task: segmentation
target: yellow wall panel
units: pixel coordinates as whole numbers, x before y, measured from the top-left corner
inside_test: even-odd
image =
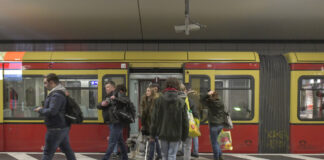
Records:
[[[187,59],[187,52],[153,52],[145,51],[139,52],[141,51],[136,52],[130,51],[131,52],[126,52],[126,56],[125,59],[131,61],[131,60],[148,61],[162,61],[166,60],[171,61],[186,61]]]
[[[259,58],[255,55],[258,55],[254,52],[188,52],[188,60],[199,60],[218,61],[252,61],[259,62]]]
[[[124,60],[124,53],[123,51],[119,51],[103,52],[96,51],[92,52],[53,52],[52,55],[52,61],[113,61],[120,60],[118,61]]]
[[[24,56],[23,57],[23,61],[50,61],[51,57],[51,52],[25,52]]]

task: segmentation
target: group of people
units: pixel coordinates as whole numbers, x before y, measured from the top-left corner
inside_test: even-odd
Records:
[[[169,160],[176,160],[178,149],[182,141],[182,152],[185,160],[189,160],[191,156],[198,157],[198,137],[189,137],[189,132],[188,109],[190,109],[195,119],[199,119],[199,112],[198,103],[201,103],[208,108],[208,119],[210,131],[210,137],[214,155],[214,160],[223,160],[222,152],[217,142],[217,138],[223,127],[225,117],[223,104],[215,91],[210,91],[205,95],[198,97],[198,94],[190,89],[189,85],[184,85],[180,83],[178,79],[170,77],[166,81],[166,87],[162,92],[158,92],[158,86],[154,85],[150,85],[146,90],[146,94],[141,99],[140,107],[142,127],[142,134],[149,137],[149,151],[147,156],[149,160],[154,158],[155,147],[157,154],[156,159]],[[51,160],[58,146],[64,152],[68,160],[75,160],[76,158],[69,142],[69,136],[70,124],[66,123],[64,116],[66,101],[66,97],[57,91],[61,91],[66,92],[66,89],[59,83],[59,79],[55,74],[51,73],[44,78],[44,86],[50,91],[45,101],[44,106],[36,108],[35,111],[45,116],[45,122],[47,129],[45,140],[45,145],[42,160]],[[128,97],[126,97],[126,87],[122,85],[116,86],[113,81],[108,81],[105,85],[106,97],[99,103],[97,107],[102,110],[102,114],[104,121],[109,125],[110,131],[107,150],[102,160],[109,160],[117,146],[121,152],[121,159],[128,160],[127,149],[122,136],[123,129],[127,124],[114,115],[114,110],[121,105],[130,102]],[[192,141],[194,145],[193,153],[191,153]],[[189,100],[189,107],[185,101],[187,97]]]

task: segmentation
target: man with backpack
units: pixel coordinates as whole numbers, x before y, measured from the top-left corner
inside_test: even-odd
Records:
[[[122,160],[128,160],[127,150],[122,137],[123,133],[123,129],[125,124],[120,120],[116,113],[118,108],[116,108],[122,104],[126,101],[124,94],[119,94],[119,92],[116,92],[115,82],[111,81],[108,81],[105,85],[106,96],[102,102],[96,107],[101,110],[102,110],[102,115],[106,124],[107,122],[110,127],[110,133],[108,142],[109,144],[106,153],[103,158],[102,160],[109,160],[110,157],[113,152],[114,148],[117,144],[120,148],[122,156]]]
[[[68,160],[76,160],[75,155],[71,148],[69,141],[69,132],[70,128],[68,123],[67,123],[65,118],[66,106],[67,101],[65,96],[59,92],[64,92],[67,90],[59,83],[59,79],[56,74],[50,72],[44,79],[44,85],[47,90],[49,90],[49,93],[45,100],[44,106],[36,108],[34,111],[39,112],[40,114],[45,116],[45,122],[47,129],[45,140],[45,145],[42,160],[52,160],[52,159],[58,146],[64,152]]]

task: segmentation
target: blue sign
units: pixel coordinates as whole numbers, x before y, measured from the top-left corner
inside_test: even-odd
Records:
[[[90,81],[90,85],[95,86],[99,85],[98,84],[98,81]]]

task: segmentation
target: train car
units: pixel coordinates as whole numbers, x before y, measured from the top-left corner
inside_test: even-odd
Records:
[[[290,149],[292,153],[322,153],[324,150],[324,141],[323,137],[324,125],[324,81],[324,53],[309,53],[293,52],[285,55],[286,58],[290,66],[290,72],[291,76],[290,81],[290,136],[291,142]]]
[[[139,100],[150,83],[158,83],[163,90],[165,81],[168,77],[177,77],[181,82],[191,83],[192,88],[201,94],[205,93],[209,90],[217,90],[220,96],[230,113],[234,123],[232,134],[234,150],[230,152],[243,153],[249,153],[258,152],[259,144],[259,92],[260,62],[258,54],[254,52],[153,52],[117,51],[115,52],[1,52],[1,58],[0,101],[0,151],[40,151],[44,143],[45,128],[42,118],[36,113],[32,111],[36,106],[40,106],[46,95],[43,83],[43,76],[49,73],[55,73],[59,76],[62,83],[68,90],[72,96],[80,105],[85,117],[84,123],[72,125],[70,134],[71,144],[74,150],[78,152],[104,152],[107,146],[108,127],[103,122],[101,112],[96,109],[96,105],[105,95],[103,85],[105,81],[113,80],[119,84],[125,84],[128,89],[128,95],[135,105],[139,107]],[[202,135],[199,139],[199,152],[212,152],[209,137],[208,122],[202,122],[201,127]],[[138,118],[135,123],[130,126],[130,134],[139,135],[140,127]],[[207,117],[204,108],[201,113],[202,118]]]

